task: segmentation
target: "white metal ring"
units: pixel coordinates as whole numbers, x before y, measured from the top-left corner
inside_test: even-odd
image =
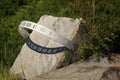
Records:
[[[44,27],[44,26],[33,22],[27,21],[22,21],[20,25],[19,26],[19,33],[25,38],[26,38],[30,35],[29,34],[24,28],[27,28],[38,32],[42,34],[47,36],[48,37],[49,37],[54,40],[60,43],[66,47],[66,48],[74,50],[74,47],[71,41],[68,40],[68,39],[61,35],[53,31],[46,27]]]

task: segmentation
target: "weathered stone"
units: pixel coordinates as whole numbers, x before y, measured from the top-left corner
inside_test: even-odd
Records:
[[[59,53],[55,54],[44,54],[38,53],[30,49],[26,44],[27,43],[25,43],[22,48],[20,53],[19,54],[10,70],[10,73],[13,74],[21,74],[22,77],[26,79],[29,79],[34,77],[34,76],[42,74],[56,69],[59,65],[64,59],[64,52]],[[38,22],[38,24],[40,24],[47,27],[52,30],[53,30],[58,33],[62,35],[67,38],[75,44],[75,46],[79,45],[79,36],[77,32],[79,30],[79,26],[81,22],[79,19],[75,19],[63,17],[56,17],[45,15],[43,16],[42,16]],[[37,32],[33,31],[30,35],[30,39],[31,38],[33,42],[42,46],[51,47],[51,48],[63,46],[61,44],[41,34]]]
[[[100,80],[120,80],[120,67],[111,67],[107,69],[103,74]]]
[[[82,62],[84,63],[78,62],[74,63],[67,67],[56,70],[45,74],[34,77],[32,80],[116,80],[120,80],[120,70],[115,68],[116,69],[112,68],[109,68],[115,66],[114,64],[110,64],[107,59],[108,58],[104,58],[99,62],[98,62],[92,59],[86,62]],[[106,79],[106,78],[108,75],[109,77]],[[119,66],[120,66],[120,64],[116,65]]]

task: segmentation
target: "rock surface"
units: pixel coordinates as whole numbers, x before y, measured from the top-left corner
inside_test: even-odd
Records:
[[[64,57],[64,52],[61,52],[57,54],[44,54],[36,52],[29,48],[26,44],[27,43],[25,43],[22,48],[13,65],[10,70],[10,73],[13,74],[21,74],[22,77],[26,79],[29,79],[34,77],[34,76],[42,74],[56,69],[60,64],[63,61]],[[80,42],[75,40],[79,40],[79,38],[77,34],[77,32],[79,28],[79,24],[81,23],[79,19],[75,19],[63,17],[55,17],[47,15],[43,15],[45,16],[42,16],[38,22],[38,24],[40,24],[44,26],[49,28],[49,29],[53,30],[57,33],[62,35],[70,40],[74,42],[78,45],[79,43],[77,42]],[[59,47],[64,46],[59,43],[51,39],[46,36],[34,31],[30,34],[30,36],[31,40],[37,44],[43,46],[52,48],[57,47]],[[76,37],[78,39],[73,39]],[[76,41],[73,41],[74,40]]]
[[[80,63],[82,62],[77,62],[72,64],[67,67],[62,68],[48,73],[34,77],[32,80],[120,80],[120,67],[119,69],[120,64],[118,64],[115,66],[114,64],[110,64],[107,59],[108,58],[104,58],[99,62],[98,62],[94,60],[92,60],[92,59],[86,62]]]
[[[120,80],[120,67],[111,67],[107,69],[103,74],[100,80]]]

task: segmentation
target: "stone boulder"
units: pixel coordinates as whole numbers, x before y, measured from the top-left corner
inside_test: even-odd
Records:
[[[100,80],[120,80],[120,67],[111,67],[107,69],[103,74]]]
[[[100,62],[96,62],[98,61],[92,59],[88,61],[81,63],[82,62],[77,62],[72,64],[68,66],[54,71],[41,75],[35,77],[31,80],[120,80],[120,67],[119,69],[120,64],[114,65],[116,64],[110,64],[107,58],[102,58]]]
[[[11,75],[18,74],[25,79],[29,79],[41,74],[46,73],[50,71],[55,70],[61,63],[64,59],[65,55],[65,53],[64,51],[54,54],[47,54],[39,53],[29,48],[26,43],[25,43],[22,48],[20,52],[15,61],[10,70],[10,73]],[[79,33],[79,28],[83,20],[81,19],[83,18],[77,19],[70,18],[64,17],[56,17],[48,15],[43,15],[38,22],[38,24],[42,25],[47,28],[53,31],[58,34],[62,35],[63,36],[73,43],[75,47],[78,47],[81,43],[80,44],[81,39]],[[49,48],[63,47],[65,45],[63,45],[47,36],[46,36],[35,31],[32,31],[32,32],[29,37],[30,37],[33,42],[38,45]],[[74,51],[69,51],[69,53],[72,53]],[[58,38],[59,40],[59,37]]]

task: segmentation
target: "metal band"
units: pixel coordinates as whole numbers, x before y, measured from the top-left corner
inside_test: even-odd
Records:
[[[30,35],[29,34],[27,31],[26,32],[24,28],[27,28],[38,32],[47,36],[48,37],[49,37],[56,41],[60,43],[67,48],[70,49],[74,50],[74,47],[71,41],[68,40],[68,39],[61,35],[49,29],[48,28],[36,23],[28,21],[22,21],[20,25],[19,26],[19,31],[21,35],[25,38],[26,38]]]
[[[33,50],[40,53],[47,54],[55,54],[61,52],[65,50],[65,47],[59,47],[51,48],[43,47],[35,43],[28,37],[26,41],[27,46]]]

